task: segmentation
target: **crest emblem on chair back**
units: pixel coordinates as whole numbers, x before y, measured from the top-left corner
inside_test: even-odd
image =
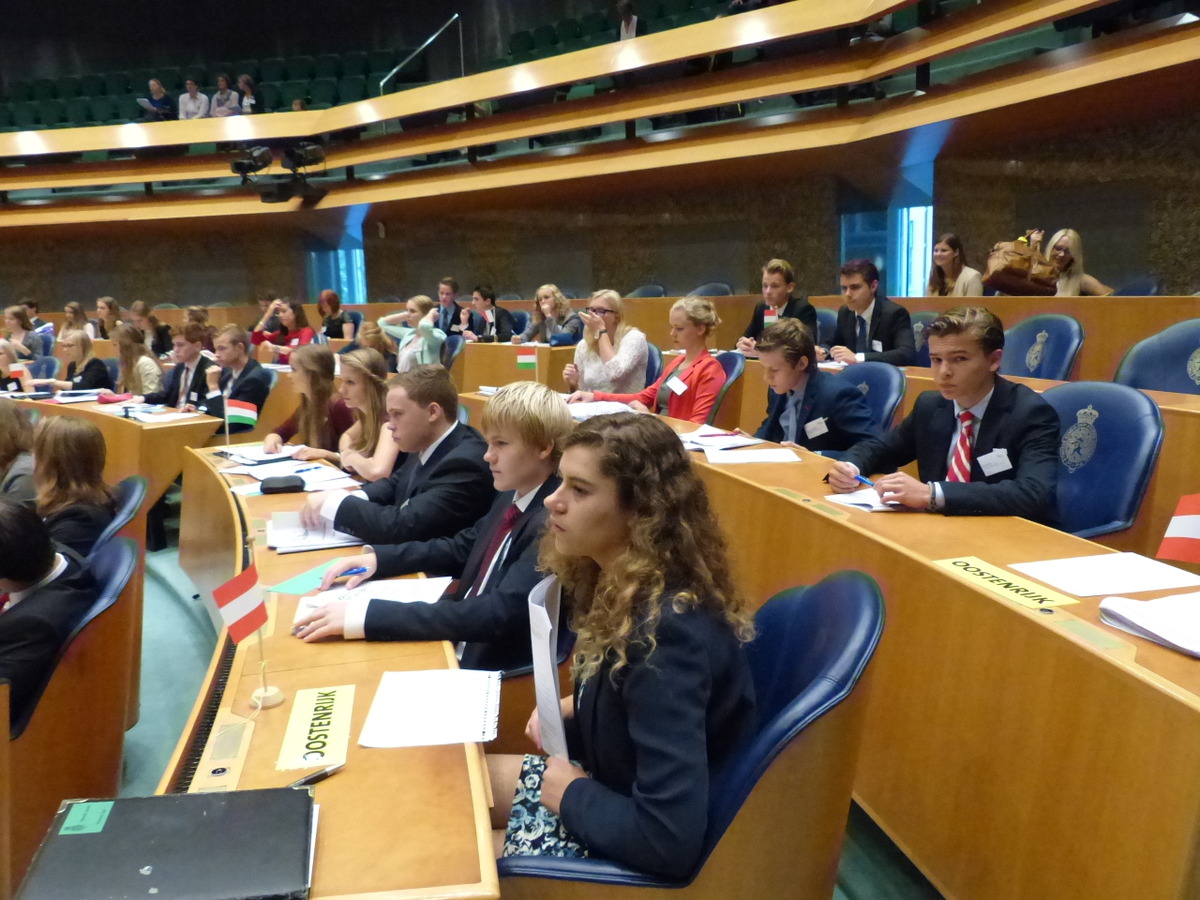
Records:
[[[1049,336],[1048,332],[1043,330],[1037,334],[1035,342],[1029,349],[1026,355],[1025,363],[1028,370],[1031,374],[1036,371],[1042,360],[1046,342]]]
[[[1076,414],[1077,421],[1064,434],[1060,443],[1059,459],[1071,474],[1086,465],[1095,453],[1099,437],[1094,424],[1100,415],[1090,404],[1086,409],[1079,409]]]
[[[1187,362],[1187,374],[1194,382],[1200,385],[1200,347],[1192,353]]]

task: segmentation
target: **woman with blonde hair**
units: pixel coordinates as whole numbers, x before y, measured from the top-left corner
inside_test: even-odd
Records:
[[[355,343],[355,349],[373,349],[383,357],[388,373],[396,373],[397,355],[395,342],[385,333],[378,322],[365,321],[359,330]]]
[[[1115,290],[1085,272],[1081,237],[1075,229],[1064,228],[1056,232],[1050,241],[1045,256],[1059,269],[1056,296],[1106,296],[1112,294]],[[1030,241],[1035,246],[1040,246],[1045,231],[1037,230],[1030,234]]]
[[[133,324],[125,322],[118,326],[115,333],[115,343],[118,354],[119,372],[117,392],[143,396],[162,390],[162,370],[157,360],[146,345],[142,331]]]
[[[437,364],[441,362],[441,350],[446,338],[445,332],[433,324],[437,321],[438,307],[432,299],[425,295],[416,295],[407,301],[405,311],[386,316],[379,320],[380,326],[385,333],[396,341],[398,348],[396,372],[404,372],[418,365]]]
[[[584,338],[576,345],[574,362],[565,367],[563,375],[565,381],[573,390],[592,391],[637,392],[644,387],[648,352],[646,334],[624,322],[624,303],[619,294],[611,289],[594,292],[587,306],[578,314],[584,325]]]
[[[43,356],[44,344],[42,337],[34,331],[34,327],[24,306],[18,304],[7,307],[4,311],[4,323],[8,338],[15,352],[20,359],[30,360]]]
[[[69,301],[64,308],[64,330],[76,330],[83,331],[92,340],[96,339],[98,332],[98,325],[87,318],[80,303],[76,301]]]
[[[353,425],[353,415],[342,399],[334,396],[334,355],[327,345],[305,344],[295,349],[291,356],[291,379],[293,387],[300,398],[300,405],[295,413],[264,440],[264,451],[279,452],[284,444],[294,439],[305,447],[294,454],[294,458],[302,460],[327,459],[337,461],[340,437]]]
[[[114,298],[106,296],[97,299],[96,306],[97,323],[100,339],[115,339],[115,331],[122,322],[120,305]]]
[[[939,237],[933,248],[933,264],[930,271],[927,289],[927,296],[982,296],[983,288],[981,272],[965,265],[965,251],[961,239],[954,233],[945,233]]]
[[[690,295],[675,302],[670,310],[670,329],[673,341],[684,352],[666,365],[658,379],[639,393],[613,393],[602,391],[577,391],[568,399],[569,403],[597,400],[626,403],[638,412],[665,411],[668,416],[702,424],[706,422],[726,379],[723,367],[708,351],[707,343],[720,320],[710,299]]]
[[[512,343],[517,344],[528,342],[550,343],[551,338],[560,335],[566,335],[558,343],[576,343],[581,339],[583,332],[583,322],[579,315],[571,311],[570,302],[554,284],[546,284],[538,288],[535,297],[535,305],[528,325],[522,334],[513,336]]]
[[[354,414],[354,423],[340,437],[338,460],[341,466],[369,482],[390,476],[400,451],[389,430],[385,406],[388,373],[384,359],[375,349],[363,348],[341,354],[341,378],[338,390],[342,401]]]
[[[742,645],[754,636],[749,612],[733,584],[726,542],[704,488],[675,432],[659,419],[621,413],[583,421],[566,439],[560,465],[561,485],[546,501],[550,524],[542,543],[540,568],[558,577],[576,639],[571,672],[575,691],[562,699],[570,759],[494,755],[488,759],[494,800],[493,827],[505,827],[503,855],[596,856],[650,873],[679,878],[694,868],[704,844],[710,787],[752,733],[756,723],[753,683]],[[541,748],[536,711],[525,733]]]
[[[25,411],[9,398],[0,398],[0,497],[29,506],[33,506],[36,492],[33,481],[32,428]]]
[[[107,455],[105,441],[98,427],[88,420],[72,416],[47,416],[42,418],[34,432],[33,449],[37,512],[42,516],[53,539],[84,557],[90,553],[102,532],[111,523],[115,513],[114,496],[102,477]]]
[[[111,392],[115,387],[108,368],[104,361],[94,357],[92,339],[82,330],[65,330],[59,338],[57,347],[62,350],[67,367],[64,379],[32,379],[31,383],[36,386],[43,386],[53,390],[107,390]]]

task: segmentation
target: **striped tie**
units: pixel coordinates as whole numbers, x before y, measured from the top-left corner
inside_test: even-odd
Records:
[[[947,481],[965,483],[971,481],[972,444],[974,415],[969,411],[963,411],[959,416],[961,428],[948,473]]]

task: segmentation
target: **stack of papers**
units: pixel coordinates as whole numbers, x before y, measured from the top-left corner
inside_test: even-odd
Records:
[[[430,671],[384,672],[358,742],[363,747],[399,747],[486,742],[494,739],[497,733],[500,696],[500,673],[476,670],[430,670]]]
[[[899,511],[905,508],[899,504],[891,504],[885,503],[880,499],[879,495],[873,487],[865,487],[853,492],[830,494],[825,498],[830,502],[855,508],[871,511]]]
[[[1182,569],[1133,553],[1112,553],[1071,558],[1015,564],[1010,567],[1061,591],[1081,597],[1168,590],[1200,587],[1200,577]]]
[[[729,432],[710,425],[702,425],[698,430],[678,435],[687,450],[722,450],[754,445],[763,441],[740,432]]]
[[[346,546],[358,546],[361,542],[353,536],[334,530],[331,524],[323,521],[320,528],[311,530],[301,525],[299,512],[275,512],[267,525],[268,547],[275,548],[280,554]]]
[[[218,451],[219,454],[241,465],[254,465],[291,459],[298,450],[305,449],[305,445],[284,445],[279,452],[266,452],[260,444],[239,446],[236,450],[231,448],[226,451]]]
[[[576,421],[582,421],[597,416],[614,413],[631,412],[631,408],[625,404],[613,401],[592,401],[568,404],[568,408]]]
[[[248,475],[259,481],[272,477],[295,475],[303,479],[305,491],[318,491],[360,487],[359,483],[337,467],[285,458],[277,462],[252,463],[224,468],[220,472],[227,475]],[[241,485],[231,489],[236,493],[245,496],[257,494],[259,490],[257,485]]]
[[[1190,655],[1200,657],[1200,592],[1165,597],[1145,602],[1122,597],[1108,597],[1099,604],[1101,621],[1119,629]]]
[[[78,390],[60,391],[55,394],[55,398],[59,403],[66,404],[88,402],[92,402],[97,400],[100,393],[100,389],[92,390]]]
[[[379,581],[372,581],[352,589],[332,589],[301,598],[293,622],[328,604],[363,599],[378,599],[396,602],[411,602],[434,603],[442,596],[453,580],[449,577]]]
[[[739,450],[734,452],[706,447],[704,449],[707,463],[716,464],[775,463],[798,463],[802,460],[789,448],[778,448],[751,450]]]

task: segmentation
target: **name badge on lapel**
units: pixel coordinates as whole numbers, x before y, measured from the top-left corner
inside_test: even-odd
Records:
[[[871,343],[871,350],[874,352],[883,352],[882,342],[874,339]]]
[[[827,419],[823,417],[805,423],[804,428],[805,433],[808,438],[812,439],[828,433]]]
[[[666,383],[666,387],[676,395],[682,395],[687,389],[687,385],[677,376],[672,376]]]
[[[985,475],[989,477],[1013,468],[1006,448],[995,448],[994,450],[977,458],[980,467]]]

